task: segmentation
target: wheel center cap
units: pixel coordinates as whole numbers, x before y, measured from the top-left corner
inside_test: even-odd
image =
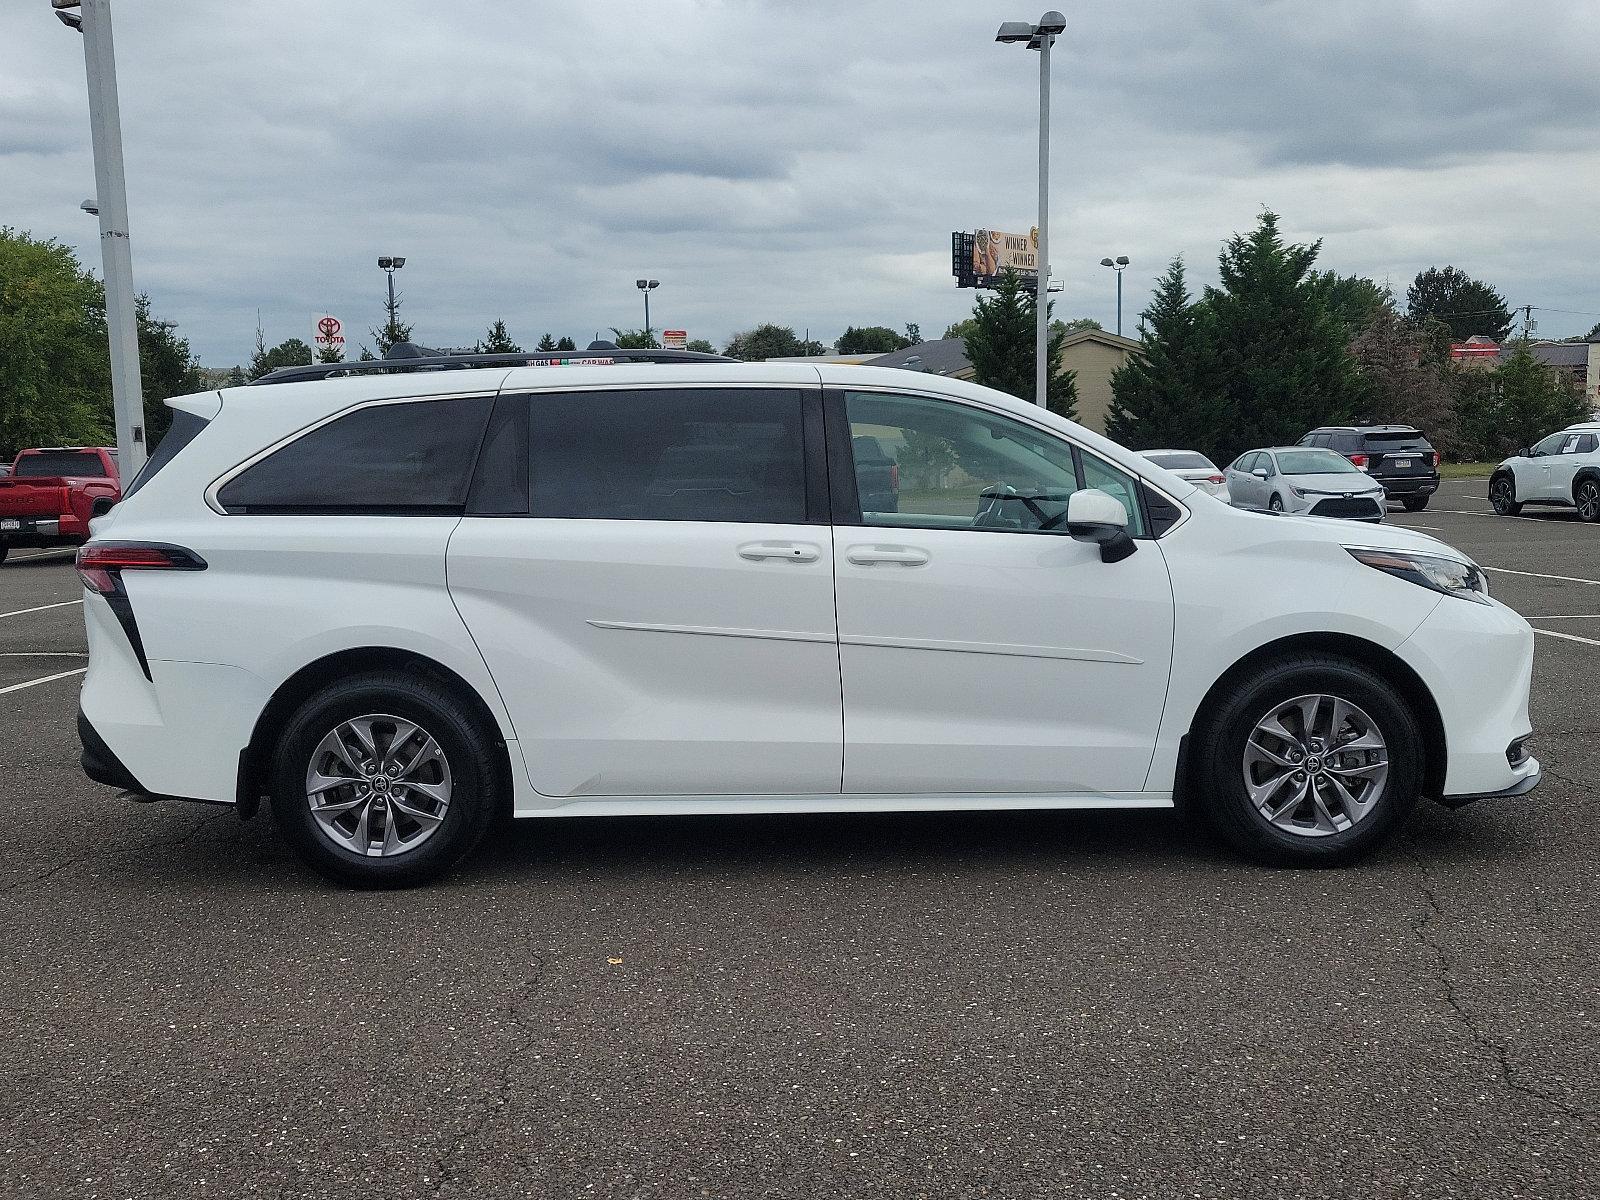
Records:
[[[1323,763],[1321,758],[1313,755],[1306,760],[1305,767],[1308,772],[1313,774],[1320,773],[1323,767]]]
[[[380,795],[388,792],[390,788],[390,781],[388,777],[384,775],[377,775],[372,778],[371,783],[372,789]]]

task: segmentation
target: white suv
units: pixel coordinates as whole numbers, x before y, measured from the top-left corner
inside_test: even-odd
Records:
[[[1600,522],[1600,421],[1574,424],[1501,462],[1490,478],[1489,497],[1497,513],[1516,516],[1526,503],[1574,507],[1584,522]]]
[[[286,369],[272,383],[174,399],[173,432],[79,556],[91,653],[79,720],[88,775],[136,793],[234,804],[247,816],[268,798],[284,832],[319,869],[360,885],[420,882],[461,858],[504,811],[519,817],[970,809],[1200,808],[1234,844],[1261,857],[1304,862],[1347,860],[1394,830],[1419,795],[1449,804],[1532,790],[1541,770],[1526,750],[1533,635],[1462,553],[1416,532],[1234,510],[1114,443],[1037,407],[956,379],[845,365],[765,364],[600,350],[583,363],[531,355],[497,359]]]

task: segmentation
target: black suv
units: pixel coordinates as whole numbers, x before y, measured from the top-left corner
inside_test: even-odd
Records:
[[[1326,448],[1339,452],[1385,487],[1388,500],[1399,500],[1409,512],[1424,510],[1439,485],[1439,456],[1422,432],[1413,427],[1393,425],[1319,427],[1300,439],[1299,445]]]

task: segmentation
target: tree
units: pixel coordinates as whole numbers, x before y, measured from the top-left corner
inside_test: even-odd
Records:
[[[948,325],[942,337],[946,339],[955,338],[964,338],[973,331],[976,326],[976,321],[974,317],[969,317],[962,320]]]
[[[29,446],[106,441],[111,430],[110,373],[103,290],[99,282],[79,264],[71,249],[51,239],[41,240],[9,227],[0,227],[0,457],[9,462],[17,450]]]
[[[399,320],[398,313],[403,301],[399,294],[394,294],[392,299],[385,300],[386,320],[383,325],[372,329],[371,333],[378,348],[378,358],[385,357],[394,344],[411,341],[412,326]]]
[[[1223,385],[1217,359],[1210,308],[1193,300],[1188,290],[1183,260],[1177,257],[1158,280],[1150,305],[1140,315],[1139,330],[1145,351],[1131,357],[1111,375],[1112,400],[1107,419],[1107,436],[1137,450],[1170,447],[1196,450],[1219,462],[1231,461],[1229,433],[1236,419],[1233,404]]]
[[[834,344],[835,352],[842,355],[872,354],[877,355],[890,353],[913,344],[910,340],[888,327],[876,326],[855,327],[850,325]]]
[[[310,364],[313,360],[312,351],[304,341],[298,338],[291,338],[269,349],[265,345],[262,333],[258,326],[256,348],[247,372],[249,379],[253,381],[280,367]]]
[[[1413,425],[1425,431],[1437,448],[1453,452],[1456,448],[1455,397],[1442,364],[1431,359],[1426,335],[1391,308],[1380,308],[1350,346],[1360,380],[1359,416],[1364,422]]]
[[[241,366],[236,364],[231,369],[227,377],[227,387],[233,387],[245,386],[249,381],[247,376]]]
[[[1511,353],[1503,358],[1495,371],[1489,411],[1491,422],[1482,438],[1482,450],[1492,458],[1500,458],[1532,443],[1552,431],[1591,417],[1581,391],[1570,377],[1541,362],[1532,355],[1527,338],[1513,341]]]
[[[316,363],[330,364],[344,362],[345,356],[343,348],[335,342],[330,341],[325,345],[317,347],[315,353],[315,359]]]
[[[916,345],[921,344],[923,340],[920,331],[920,325],[914,322],[910,322],[905,325],[905,338],[907,345]]]
[[[615,344],[622,349],[660,349],[660,344],[652,331],[644,329],[634,329],[624,330],[612,327]]]
[[[556,341],[550,333],[546,332],[541,337],[537,345],[536,350],[543,352],[551,352],[557,349]]]
[[[826,348],[816,340],[804,341],[797,337],[792,327],[782,327],[768,323],[734,334],[724,349],[725,355],[745,361],[762,361],[773,358],[824,354]]]
[[[1588,342],[1600,341],[1600,322],[1597,322],[1581,340]]]
[[[1441,269],[1432,267],[1418,274],[1407,292],[1407,313],[1413,320],[1420,321],[1426,317],[1434,317],[1449,325],[1454,340],[1459,342],[1473,336],[1485,336],[1497,342],[1504,341],[1512,326],[1512,318],[1501,293],[1489,284],[1477,280],[1451,266]]]
[[[205,382],[201,375],[198,361],[192,354],[187,339],[177,335],[175,322],[157,320],[151,313],[151,301],[146,293],[135,298],[135,311],[139,345],[141,380],[144,403],[145,434],[147,450],[154,450],[171,425],[172,411],[162,400],[205,390]]]
[[[1353,339],[1371,326],[1381,312],[1397,313],[1392,291],[1386,286],[1366,277],[1338,275],[1334,270],[1311,273],[1308,278],[1318,292],[1326,308],[1342,325],[1349,339]]]
[[[714,345],[707,339],[700,338],[689,340],[686,344],[685,349],[696,352],[703,353],[717,353]]]
[[[1233,415],[1233,424],[1216,446],[1224,461],[1251,447],[1295,442],[1311,428],[1348,419],[1360,392],[1342,321],[1328,311],[1319,287],[1309,275],[1322,244],[1288,245],[1280,237],[1277,214],[1264,210],[1253,233],[1231,237],[1219,257],[1221,288],[1207,288],[1206,297],[1223,389]]]
[[[1059,330],[1066,333],[1076,332],[1086,330],[1103,330],[1102,324],[1097,320],[1093,318],[1082,317],[1064,321],[1057,319],[1050,322],[1052,330]]]
[[[512,340],[502,319],[496,319],[486,332],[485,337],[476,344],[476,352],[485,354],[504,353],[521,353],[521,347]]]
[[[577,350],[574,340],[569,336],[562,336],[556,343],[554,349],[558,352],[568,352]]]
[[[975,304],[972,329],[964,338],[965,354],[974,367],[976,382],[1034,403],[1036,394],[1036,354],[1035,299],[1015,271],[1008,269],[999,279],[993,297],[978,296]],[[1053,369],[1048,379],[1047,408],[1070,419],[1076,417],[1076,372]],[[1057,365],[1066,329],[1053,329],[1047,340],[1048,362]]]
[[[375,361],[376,357],[367,346],[363,343],[358,357],[358,361]]]

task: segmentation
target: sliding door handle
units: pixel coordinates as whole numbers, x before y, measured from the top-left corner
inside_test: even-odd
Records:
[[[761,561],[774,560],[801,563],[817,562],[821,555],[820,547],[814,544],[794,542],[771,541],[765,542],[746,543],[738,548],[739,556],[750,561]]]
[[[845,556],[850,563],[864,566],[882,564],[913,566],[926,565],[930,560],[929,554],[921,549],[900,545],[855,545],[847,548]]]

